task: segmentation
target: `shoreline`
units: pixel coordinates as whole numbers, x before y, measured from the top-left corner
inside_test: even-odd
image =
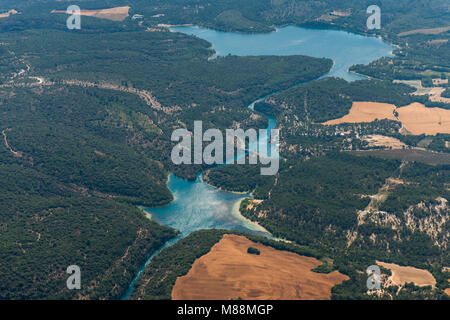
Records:
[[[204,184],[210,188],[219,191],[242,196],[233,203],[230,214],[240,222],[240,226],[251,232],[260,232],[265,234],[269,238],[279,242],[292,243],[294,242],[280,238],[276,238],[264,227],[257,222],[253,221],[242,214],[240,210],[243,201],[247,199],[255,200],[252,195],[252,191],[240,192],[224,190],[223,188],[212,185],[208,181],[208,169],[199,173],[196,180]],[[265,99],[281,91],[284,91],[319,79],[323,77],[330,77],[329,73],[334,69],[336,62],[332,59],[328,59],[332,62],[328,71],[315,77],[315,78],[307,81],[303,81],[292,85],[287,88],[278,90],[256,100],[251,103],[247,108],[255,112],[254,107],[256,103]],[[210,51],[212,48],[212,56],[209,57],[208,60],[213,58],[219,54],[215,49],[213,44],[211,42]],[[143,207],[142,209],[146,217],[152,217],[151,212],[147,212]],[[282,28],[275,27],[274,30],[265,33],[273,33],[278,32]],[[172,32],[180,32],[169,29],[177,26],[172,25],[164,25]],[[208,29],[224,32],[230,32],[228,31],[218,30],[213,28],[205,28]],[[169,171],[167,185],[170,183],[170,173]],[[177,199],[173,194],[173,199],[170,203],[171,203]],[[270,116],[265,115],[269,120],[269,127],[270,125]],[[193,26],[192,24],[190,25],[177,25],[179,26]],[[130,295],[134,288],[130,287]],[[296,26],[302,28],[308,28],[305,26]],[[139,277],[139,273],[136,277],[136,282]],[[355,33],[347,30],[348,33]],[[152,208],[145,208],[150,211]],[[322,29],[331,29],[329,28],[319,28]],[[195,181],[191,181],[191,183],[195,183]],[[174,193],[169,188],[172,194]],[[145,264],[143,268],[144,270],[146,265]],[[197,27],[201,28],[203,27],[197,26]]]
[[[211,187],[215,189],[220,191],[234,194],[239,195],[251,195],[252,193],[252,191],[239,192],[240,191],[233,191],[227,190],[217,186],[211,184],[206,180],[203,178],[204,174],[208,172],[211,169],[208,169],[200,174],[199,177],[202,182]]]
[[[249,230],[263,232],[272,237],[273,237],[272,233],[271,233],[265,228],[257,222],[251,220],[243,215],[242,214],[240,210],[241,205],[244,200],[245,200],[250,198],[246,197],[237,201],[233,206],[232,211],[232,215],[250,226],[254,227],[255,229],[247,227]]]

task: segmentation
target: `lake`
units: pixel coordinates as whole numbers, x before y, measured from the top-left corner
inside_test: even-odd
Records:
[[[178,32],[198,37],[212,43],[217,55],[222,56],[230,55],[245,56],[272,55],[280,56],[293,55],[303,55],[320,58],[331,58],[334,62],[333,70],[326,76],[334,76],[343,78],[349,81],[360,80],[361,76],[348,72],[349,67],[355,64],[367,64],[384,56],[392,56],[393,47],[380,39],[337,30],[295,27],[291,26],[280,28],[275,32],[264,34],[243,34],[217,31],[193,26],[172,27],[171,32]]]
[[[234,55],[240,56],[261,55],[305,55],[315,57],[332,59],[335,63],[332,69],[326,76],[335,76],[351,81],[363,78],[347,71],[352,64],[367,64],[381,57],[392,55],[393,47],[377,38],[364,36],[342,31],[323,29],[313,29],[289,26],[279,29],[275,32],[266,34],[243,34],[222,32],[193,26],[172,27],[171,32],[178,32],[199,37],[210,42],[219,56]],[[250,232],[255,234],[271,236],[260,227],[241,216],[239,212],[240,201],[250,195],[240,195],[218,190],[204,183],[200,174],[195,182],[184,181],[170,174],[168,186],[174,196],[174,201],[165,207],[144,209],[155,220],[162,224],[180,231],[180,236],[171,240],[162,248],[148,259],[146,266],[157,253],[197,230],[216,228]],[[143,266],[131,285],[124,299],[132,293],[135,283],[145,268]],[[275,119],[269,117],[269,126],[268,130],[276,127]],[[248,107],[253,108],[254,103]],[[261,138],[267,138],[267,134]]]

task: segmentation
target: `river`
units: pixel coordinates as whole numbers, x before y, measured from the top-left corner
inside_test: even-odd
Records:
[[[192,26],[172,27],[171,32],[178,32],[199,37],[210,42],[219,56],[233,55],[242,56],[275,55],[279,56],[292,55],[304,55],[321,58],[331,58],[334,62],[332,70],[324,76],[330,76],[341,77],[349,82],[363,78],[348,71],[350,66],[356,64],[367,64],[383,56],[392,56],[393,47],[377,38],[364,36],[337,30],[304,28],[291,26],[278,29],[276,32],[265,34],[243,34],[223,32]],[[174,201],[162,208],[143,208],[153,219],[162,224],[180,231],[180,236],[167,242],[164,246],[150,257],[134,279],[123,299],[127,299],[133,291],[136,282],[152,258],[160,252],[196,230],[216,228],[250,232],[256,234],[270,236],[263,228],[241,216],[239,212],[239,204],[244,198],[250,196],[225,192],[212,187],[203,182],[201,174],[194,183],[177,178],[171,174],[169,178],[168,186],[174,196]],[[276,127],[276,120],[269,117],[269,130]],[[253,109],[253,102],[248,108]]]

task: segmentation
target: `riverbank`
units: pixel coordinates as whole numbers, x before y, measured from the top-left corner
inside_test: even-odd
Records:
[[[337,76],[352,82],[356,77],[348,72],[349,66],[355,63],[368,63],[384,55],[388,55],[392,47],[375,38],[366,38],[346,32],[341,32],[330,30],[315,30],[293,27],[284,28],[268,34],[247,35],[222,32],[218,34],[213,31],[196,27],[178,27],[171,30],[196,36],[210,42],[213,48],[222,55],[254,56],[269,55],[285,56],[294,55],[304,55],[322,58],[327,55],[334,63],[328,73],[319,75],[311,81],[328,76]],[[206,178],[201,173],[195,181],[188,181],[172,176],[167,184],[175,199],[166,207],[147,209],[155,221],[180,231],[180,237],[176,238],[172,244],[186,237],[193,232],[204,229],[222,229],[250,233],[267,237],[273,239],[271,233],[262,226],[244,216],[240,211],[242,201],[251,197],[250,192],[228,192],[219,187],[209,184],[206,171]],[[247,107],[254,112],[254,104],[280,91],[276,91],[256,100]],[[276,128],[276,119],[264,115],[269,119],[268,130]],[[299,79],[297,83],[282,89],[283,91],[300,85],[306,82]],[[284,242],[290,243],[283,239],[275,239]],[[281,52],[276,48],[284,48]],[[138,275],[134,283],[139,279]]]

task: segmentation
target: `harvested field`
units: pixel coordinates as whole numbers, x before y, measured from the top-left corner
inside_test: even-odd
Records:
[[[438,133],[443,133],[450,134],[450,110],[439,108],[429,108],[422,104],[418,103],[413,103],[413,104],[403,107],[397,109],[399,119],[407,130],[411,133],[415,135],[425,134],[430,135],[435,135]]]
[[[450,153],[440,153],[429,151],[413,149],[407,149],[403,150],[375,150],[353,151],[349,151],[355,155],[368,156],[373,156],[382,158],[387,159],[396,159],[404,161],[411,161],[420,162],[432,165],[441,165],[450,164]]]
[[[172,292],[172,299],[177,300],[183,299],[188,300],[204,299],[209,300],[228,300],[237,298],[259,300],[266,299],[271,300],[284,299],[288,300],[331,299],[331,288],[350,278],[336,271],[327,274],[313,273],[312,269],[322,264],[318,259],[302,256],[291,252],[281,251],[253,242],[242,236],[232,235],[224,235],[221,241],[214,245],[209,253],[196,260],[188,274],[177,279]],[[260,251],[260,255],[247,254],[248,247],[254,247]]]
[[[381,135],[371,135],[363,137],[363,140],[368,142],[370,148],[371,147],[383,147],[393,149],[402,149],[407,148],[407,145],[395,138]]]
[[[18,12],[16,10],[12,9],[13,10],[9,10],[8,12],[0,14],[0,18],[7,18],[11,15],[18,14]]]
[[[399,37],[406,36],[416,34],[435,35],[446,32],[450,30],[450,26],[446,27],[433,28],[423,29],[418,29],[405,32],[401,33],[398,34]]]
[[[129,15],[129,11],[130,7],[128,6],[125,6],[121,7],[117,7],[108,9],[90,10],[81,10],[80,15],[83,16],[87,16],[110,20],[115,21],[122,21],[126,19]],[[51,13],[68,13],[64,10],[52,10]]]
[[[402,286],[408,283],[413,283],[417,286],[421,287],[426,286],[436,286],[436,281],[432,274],[429,271],[412,267],[406,267],[393,264],[376,261],[377,264],[384,268],[391,270],[392,276],[387,280],[392,282],[392,284],[398,286]]]
[[[444,292],[449,296],[450,296],[450,288],[447,288],[447,290],[446,288]]]
[[[353,102],[352,108],[350,110],[348,114],[341,118],[328,121],[322,124],[327,125],[334,125],[344,123],[353,123],[370,122],[383,119],[397,120],[394,115],[395,105],[391,104],[372,102]]]
[[[429,108],[420,103],[415,103],[399,108],[392,104],[369,102],[353,102],[353,105],[348,114],[341,118],[328,121],[322,124],[327,125],[335,125],[345,123],[354,123],[371,122],[377,119],[387,119],[402,122],[404,129],[411,134],[418,135],[424,134],[431,135],[435,135],[439,133],[450,134],[450,110],[439,108]],[[398,111],[398,119],[394,116],[394,111]]]

